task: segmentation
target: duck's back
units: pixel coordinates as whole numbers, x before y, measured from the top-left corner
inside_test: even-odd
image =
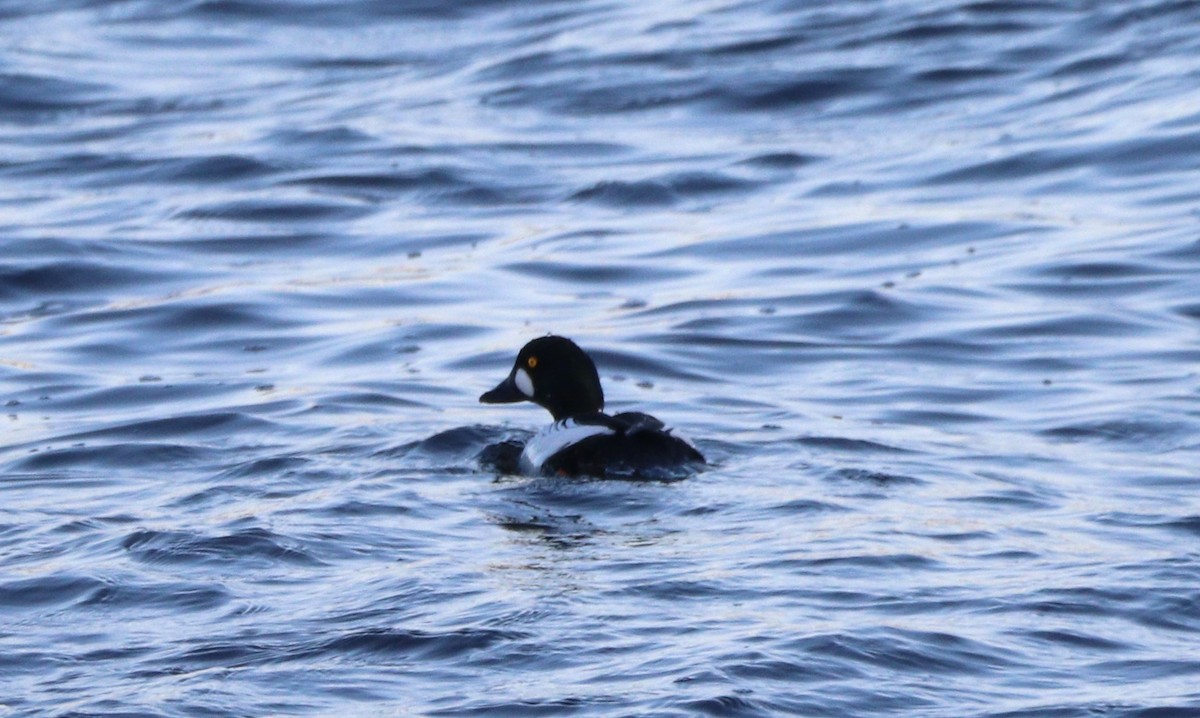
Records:
[[[542,474],[574,476],[582,475],[613,478],[668,478],[677,476],[705,463],[703,456],[688,442],[671,434],[658,419],[643,413],[628,412],[611,416],[603,415],[571,422],[570,430],[576,435],[569,441],[563,441],[532,467]]]

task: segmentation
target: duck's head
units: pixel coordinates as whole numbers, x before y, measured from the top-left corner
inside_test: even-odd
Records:
[[[482,403],[511,403],[528,400],[548,409],[556,421],[573,416],[602,411],[604,399],[596,367],[590,357],[575,343],[563,337],[550,335],[532,340],[522,348],[508,377],[479,398]]]

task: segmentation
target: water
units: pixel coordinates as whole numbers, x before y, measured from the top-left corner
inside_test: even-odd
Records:
[[[1189,2],[526,2],[71,2],[6,3],[0,23],[0,715],[18,715],[1153,716],[1200,715],[1200,6]],[[549,419],[535,407],[478,405],[529,337],[565,333],[595,353],[613,410],[650,410],[696,441],[713,466],[681,482],[565,481],[494,475],[476,457],[490,443],[526,436]]]

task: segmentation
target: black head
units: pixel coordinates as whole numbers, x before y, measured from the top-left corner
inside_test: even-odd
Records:
[[[508,377],[494,388],[480,397],[482,403],[510,403],[522,401],[531,401],[549,410],[556,421],[567,417],[603,411],[604,398],[595,364],[583,350],[569,339],[551,335],[532,340],[522,348]]]

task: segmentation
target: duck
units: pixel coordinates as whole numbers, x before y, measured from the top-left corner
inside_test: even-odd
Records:
[[[519,352],[508,376],[492,389],[479,396],[480,403],[503,404],[528,401],[549,410],[554,422],[537,433],[523,446],[518,463],[520,472],[528,475],[612,478],[672,478],[688,474],[707,463],[705,458],[694,445],[674,433],[657,418],[641,412],[623,412],[611,415],[604,412],[604,395],[595,363],[583,349],[567,337],[549,335],[530,340]]]

